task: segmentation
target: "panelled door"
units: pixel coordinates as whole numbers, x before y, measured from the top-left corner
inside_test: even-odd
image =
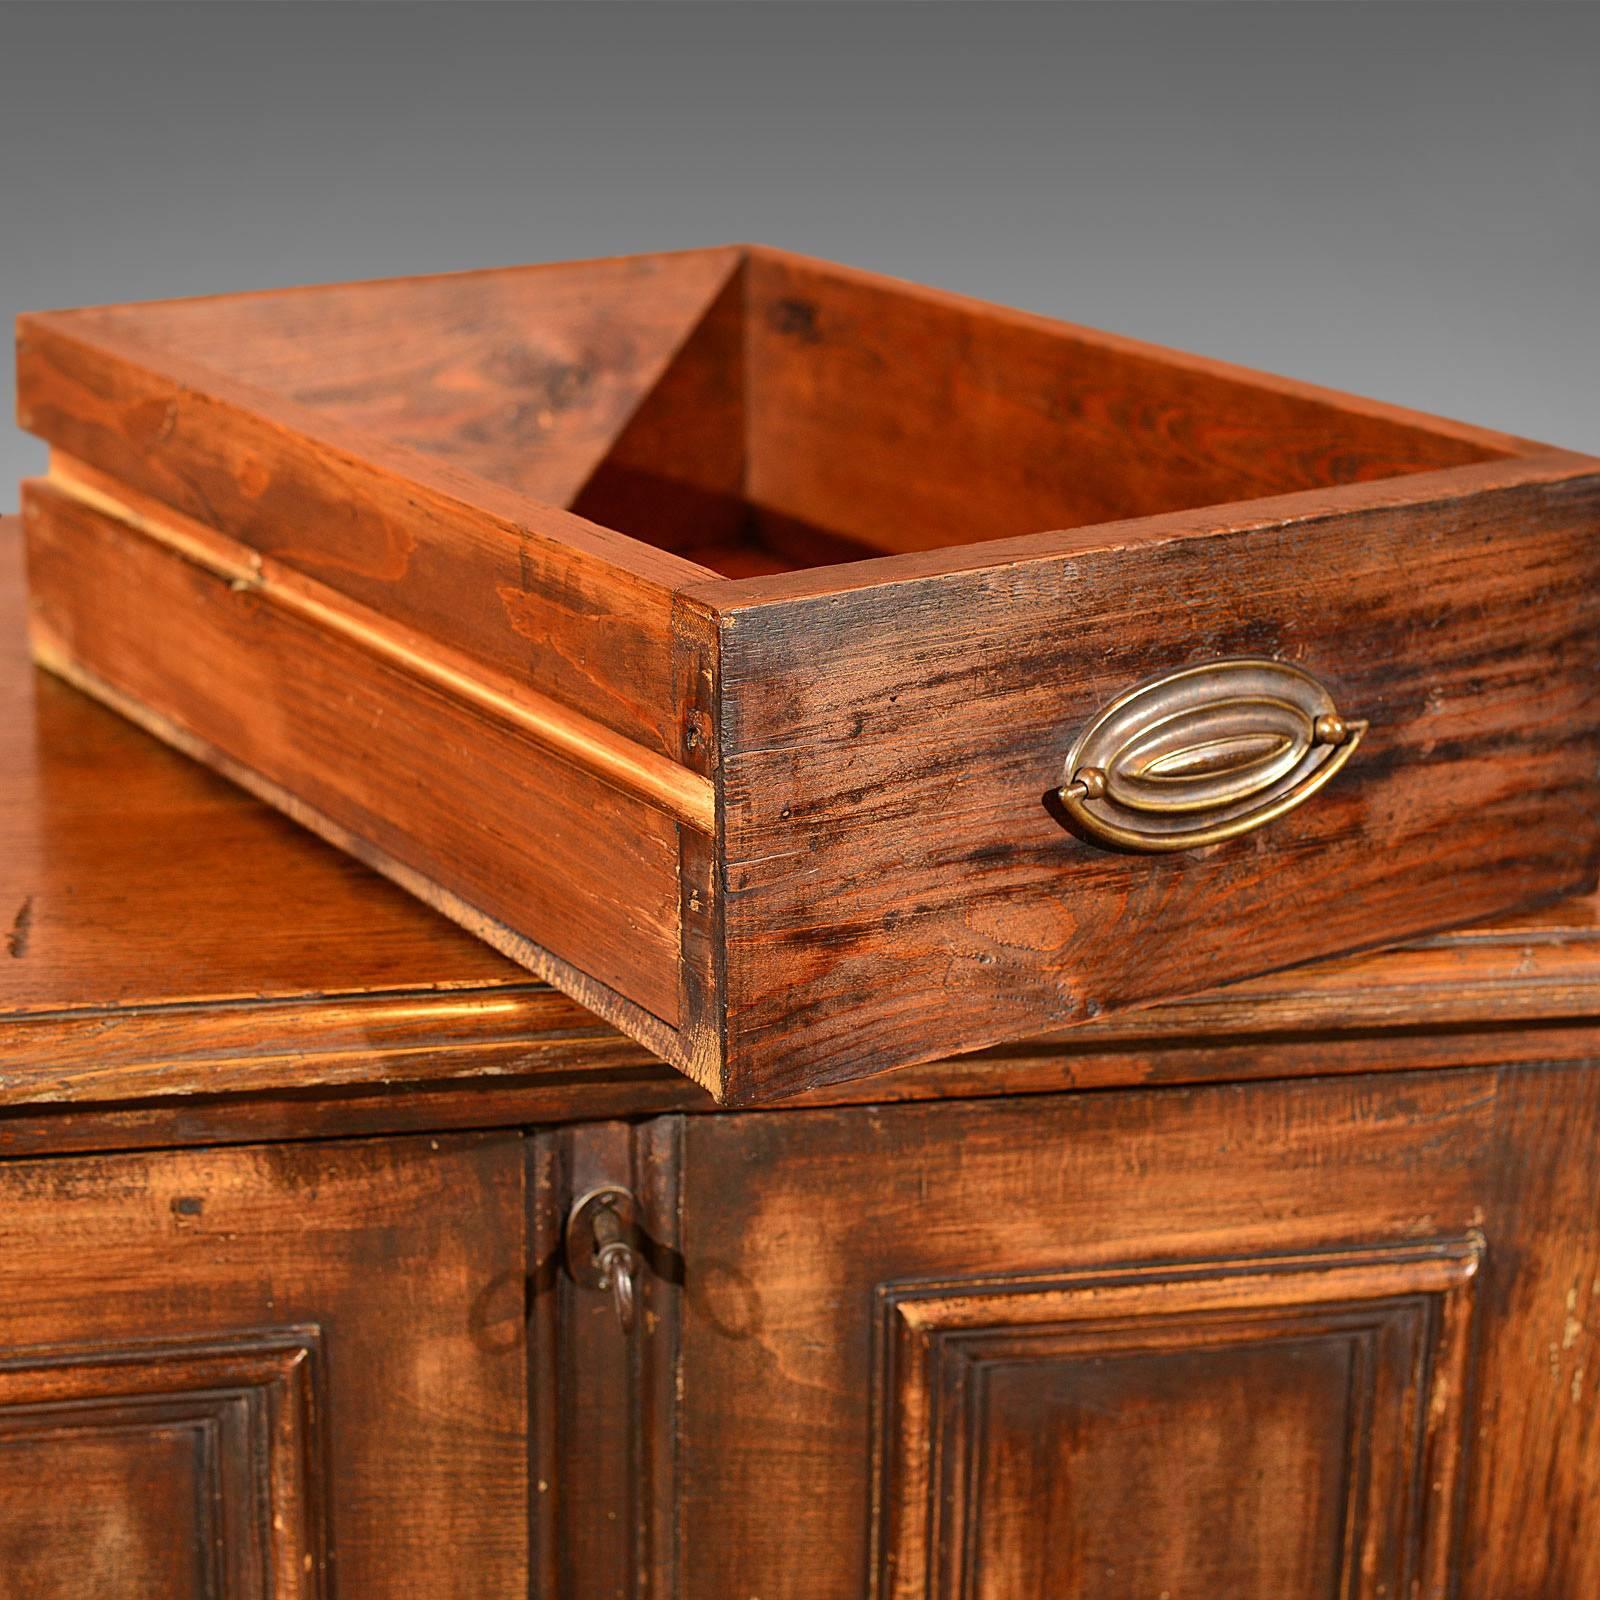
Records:
[[[555,1272],[537,1303],[543,1348],[562,1353],[543,1389],[566,1396],[545,1431],[540,1467],[549,1592],[582,1599],[622,1593],[724,1600],[1442,1600],[1448,1595],[1584,1600],[1599,1590],[1600,1467],[1594,1311],[1600,1287],[1595,1073],[1422,1074],[913,1106],[703,1116],[551,1133],[533,1146],[548,1260],[575,1191],[611,1182],[635,1194],[641,1282],[632,1332],[623,1333],[612,1295]]]
[[[395,1600],[495,1600],[526,1595],[527,1539],[524,1165],[520,1137],[461,1137],[302,1145],[25,1161],[0,1165],[0,1598],[11,1600]]]

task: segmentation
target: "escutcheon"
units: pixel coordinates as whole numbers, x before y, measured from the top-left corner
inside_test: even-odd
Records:
[[[1184,668],[1138,685],[1113,700],[1082,731],[1068,756],[1058,798],[1071,822],[1095,843],[1131,852],[1171,852],[1214,844],[1262,826],[1308,800],[1340,770],[1356,749],[1368,723],[1342,717],[1329,691],[1311,674],[1289,663],[1262,658],[1232,658]]]

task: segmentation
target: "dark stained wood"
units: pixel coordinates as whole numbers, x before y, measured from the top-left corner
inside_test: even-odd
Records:
[[[683,1263],[676,1315],[678,1580],[684,1592],[720,1595],[800,1593],[814,1598],[1225,1593],[1235,1600],[1322,1596],[1577,1600],[1593,1591],[1600,1489],[1593,1451],[1600,1414],[1593,1317],[1600,1253],[1590,1177],[1600,1149],[1592,1070],[1469,1072],[955,1105],[684,1119],[674,1237]]]
[[[735,583],[698,593],[722,627],[721,691],[727,970],[724,1094],[752,1100],[1097,1015],[1325,953],[1415,933],[1593,886],[1600,848],[1594,788],[1600,739],[1600,476],[1571,480],[1563,467],[1501,463],[1381,486],[1369,508],[1321,508],[1231,531],[1154,539],[1144,523],[1098,530],[1096,546],[958,572],[778,598],[791,579],[764,580],[768,599],[746,606]],[[1327,684],[1344,713],[1372,724],[1349,766],[1307,805],[1241,841],[1159,857],[1112,853],[1071,835],[1046,805],[1078,729],[1125,688],[1187,663],[1251,654],[1298,662]]]
[[[1106,1597],[1186,1586],[1238,1596],[1446,1592],[1468,1409],[1465,1385],[1479,1241],[1475,1240],[1261,1259],[1170,1263],[1081,1274],[975,1276],[880,1288],[879,1432],[874,1444],[883,1464],[881,1592],[908,1597],[1047,1593],[1069,1571],[1075,1594]]]
[[[1234,1600],[1448,1593],[1452,1567],[1475,1536],[1456,1538],[1457,1488],[1475,1428],[1467,1365],[1487,1275],[1514,1268],[1518,1244],[1495,1210],[1497,1083],[1490,1073],[876,1110],[686,1119],[680,1208],[682,1409],[679,1421],[680,1582],[703,1594],[792,1594],[784,1574],[804,1570],[811,1597],[1226,1593]],[[1592,1508],[1600,1487],[1592,1473],[1571,1475],[1565,1490]],[[1502,1468],[1536,1492],[1540,1465]]]
[[[671,1117],[641,1126],[601,1122],[536,1135],[528,1144],[532,1257],[543,1265],[531,1285],[530,1320],[533,1365],[534,1593],[570,1600],[612,1600],[617,1595],[688,1595],[675,1577],[683,1548],[674,1493],[682,1261],[677,1230],[681,1177],[681,1123]],[[574,1198],[602,1185],[622,1185],[637,1197],[645,1268],[639,1278],[639,1307],[633,1330],[624,1335],[608,1294],[575,1284],[565,1272],[548,1265],[561,1254],[563,1226]]]
[[[1474,1456],[1471,1506],[1476,1525],[1492,1534],[1464,1545],[1463,1597],[1542,1596],[1578,1597],[1600,1592],[1600,1542],[1595,1541],[1600,1453],[1600,1209],[1596,1203],[1595,1174],[1600,1162],[1600,1074],[1597,1057],[1586,1070],[1505,1073],[1501,1089],[1500,1216],[1489,1223],[1489,1237],[1501,1270],[1491,1272],[1484,1287],[1494,1313],[1487,1319],[1481,1356],[1481,1436]]]
[[[224,1591],[216,1580],[215,1545],[205,1519],[208,1466],[202,1420],[149,1416],[123,1419],[122,1428],[76,1421],[52,1429],[48,1418],[10,1428],[0,1419],[0,1591],[11,1600],[73,1600],[85,1594],[159,1595],[177,1600],[201,1600]],[[254,1599],[273,1594],[254,1572],[226,1591]],[[70,1493],[40,1494],[46,1484],[70,1486]],[[285,1588],[277,1593],[294,1596],[307,1591]]]
[[[734,1114],[577,1006],[248,797],[26,663],[19,582],[0,583],[0,1594],[35,1600],[90,1594],[703,1596],[706,1600],[1072,1593],[1441,1600],[1588,1600],[1600,1587],[1600,1353],[1594,1348],[1600,1253],[1592,1175],[1600,1161],[1600,903],[1593,897],[1110,1017],[1027,1043],[827,1088],[762,1113]],[[646,1267],[634,1334],[559,1268],[560,1228],[577,1193],[609,1181],[638,1195]],[[681,602],[681,701],[702,715],[711,610]],[[704,855],[681,892],[718,912]],[[447,1136],[442,1129],[534,1124],[535,1135]],[[211,1147],[77,1158],[63,1152],[161,1145]],[[355,1129],[423,1137],[313,1143]],[[0,527],[0,559],[15,563],[16,529]]]
[[[755,1104],[1592,887],[1600,742],[1600,464],[1526,441],[755,248],[26,317],[19,342],[19,413],[55,447],[35,569],[38,659],[381,870],[638,1037],[724,1101]],[[1371,730],[1354,762],[1313,804],[1247,840],[1151,860],[1110,854],[1065,832],[1046,803],[1075,732],[1106,701],[1150,674],[1240,653],[1304,664]],[[185,571],[157,607],[110,609],[80,508],[141,573]],[[201,637],[249,693],[199,693],[188,661]],[[566,766],[523,762],[500,725],[507,709]],[[308,758],[287,708],[345,701],[310,718],[331,736]],[[336,755],[363,746],[381,709],[370,772],[331,775]],[[594,816],[595,850],[575,847],[574,819]]]
[[[255,1330],[220,1340],[174,1338],[126,1345],[68,1345],[0,1357],[0,1546],[11,1544],[15,1560],[0,1567],[30,1597],[98,1592],[299,1597],[326,1593],[329,1563],[323,1429],[328,1403],[320,1326]],[[189,1195],[179,1205],[180,1215],[198,1215],[203,1199]],[[69,1311],[62,1331],[78,1334],[83,1326]],[[155,1590],[155,1563],[166,1570],[166,1586]],[[43,1484],[60,1485],[65,1494],[40,1495]]]
[[[523,1184],[520,1141],[496,1136],[0,1165],[6,1248],[0,1260],[0,1548],[56,1555],[41,1587],[13,1588],[6,1568],[0,1586],[8,1596],[174,1594],[289,1597],[496,1596],[525,1592],[527,1570]],[[38,1470],[29,1495],[20,1475]]]

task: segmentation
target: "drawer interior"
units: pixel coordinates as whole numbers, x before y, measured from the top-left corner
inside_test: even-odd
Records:
[[[331,287],[97,311],[129,338],[180,353],[262,388],[735,578],[1168,513],[1490,460],[1501,454],[1481,434],[1208,361],[754,247]]]
[[[573,504],[581,514],[736,577],[1142,517],[1492,459],[1485,445],[1397,420],[1391,410],[1349,410],[1349,401],[1125,341],[873,280],[843,270],[753,250]]]

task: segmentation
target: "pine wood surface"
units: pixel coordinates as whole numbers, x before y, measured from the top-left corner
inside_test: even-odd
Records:
[[[608,1025],[228,783],[168,749],[28,662],[17,521],[4,518],[0,531],[0,1100],[0,1151],[240,1139],[712,1109],[707,1096]],[[837,1102],[1026,1093],[1123,1084],[1445,1066],[1471,1061],[1577,1060],[1600,1053],[1600,905],[1591,897],[1393,950],[1310,966],[1000,1050],[986,1051],[804,1098]]]

